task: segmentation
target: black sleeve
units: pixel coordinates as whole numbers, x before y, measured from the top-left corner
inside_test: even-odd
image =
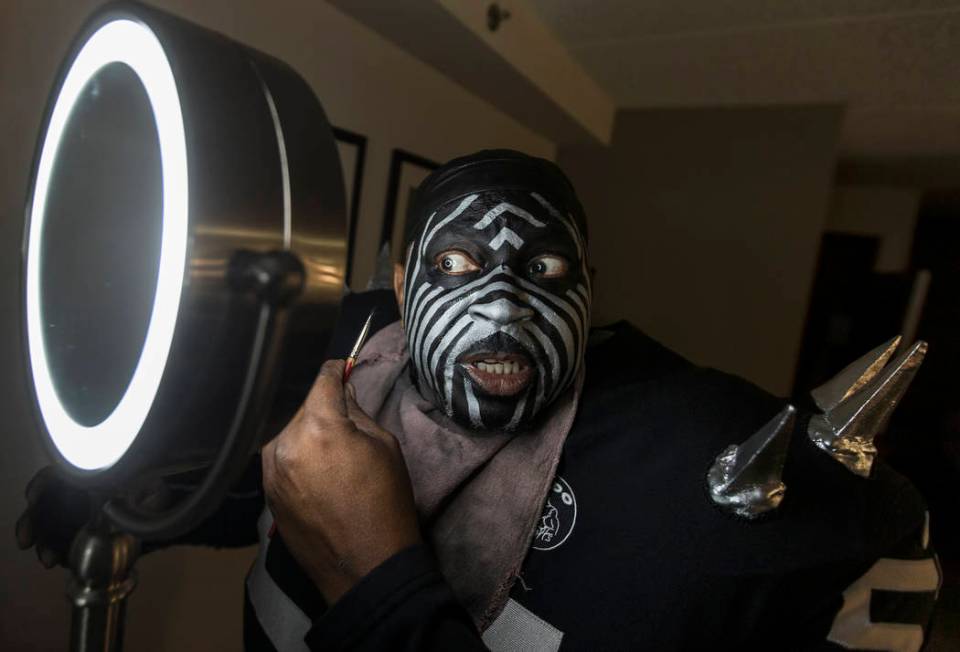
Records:
[[[469,616],[459,604],[424,546],[414,546],[394,555],[365,577],[314,623],[304,640],[312,651],[378,651],[382,650],[413,651],[455,650],[462,651],[487,650]]]
[[[777,630],[771,634],[766,644],[783,649],[784,635],[788,637],[789,649],[810,652],[862,649],[920,650],[925,644],[942,579],[940,567],[929,537],[929,517],[922,500],[913,488],[904,482],[900,491],[890,496],[884,506],[874,506],[874,524],[862,548],[864,555],[859,560],[821,568],[809,568],[789,579],[780,590],[781,598],[771,597],[771,604],[794,604],[797,608],[794,614],[786,613]],[[790,593],[790,599],[782,597],[784,590]]]
[[[921,650],[926,642],[941,578],[938,562],[933,550],[910,546],[875,560],[868,569],[834,596],[822,595],[823,607],[806,622],[784,632],[793,642],[793,649],[811,652],[863,649]]]
[[[830,613],[829,628],[821,644],[809,644],[806,649],[814,650],[865,649],[880,648],[886,645],[898,650],[919,650],[925,644],[942,579],[938,560],[930,545],[927,527],[923,526],[872,562],[867,570],[846,587],[836,601],[839,605]]]

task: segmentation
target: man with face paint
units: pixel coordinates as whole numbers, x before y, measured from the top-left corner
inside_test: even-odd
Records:
[[[590,292],[582,232],[572,215],[562,213],[540,194],[529,190],[499,187],[456,198],[433,210],[417,237],[408,245],[406,268],[398,270],[398,292],[402,299],[407,347],[420,390],[457,423],[470,429],[514,432],[532,423],[580,374],[589,321]]]
[[[456,159],[431,174],[417,190],[407,222],[404,262],[394,270],[394,293],[374,292],[347,297],[332,356],[343,357],[371,307],[377,305],[374,331],[345,386],[341,361],[326,362],[305,404],[286,428],[261,452],[267,505],[257,525],[262,549],[246,581],[245,644],[249,650],[743,650],[920,649],[940,582],[923,503],[911,485],[874,457],[873,438],[908,385],[925,349],[919,343],[892,359],[897,341],[870,352],[796,408],[739,379],[689,363],[625,323],[590,330],[591,282],[587,258],[587,218],[569,182],[555,164],[511,151],[495,150]],[[189,542],[239,545],[251,503],[236,499]]]
[[[805,410],[798,410],[741,380],[689,364],[624,323],[590,332],[591,287],[585,214],[569,182],[554,164],[510,151],[488,151],[452,161],[429,176],[418,189],[408,218],[404,262],[393,275],[400,320],[382,327],[366,347],[351,378],[345,414],[377,439],[396,441],[411,488],[404,504],[365,509],[385,516],[414,507],[419,528],[389,523],[375,537],[396,542],[359,565],[363,571],[342,594],[325,586],[337,565],[333,560],[311,573],[323,599],[302,589],[282,620],[270,617],[255,588],[284,586],[316,557],[317,542],[341,539],[363,550],[369,543],[315,524],[324,535],[290,542],[293,571],[251,572],[248,593],[264,636],[276,648],[295,649],[303,639],[314,649],[406,649],[583,650],[611,649],[917,649],[939,584],[939,572],[929,547],[923,503],[909,484],[871,456],[866,440],[903,393],[923,351],[917,344],[885,367],[890,345],[851,366]],[[269,448],[263,452],[267,495],[281,533],[302,531],[306,506],[285,490]],[[331,483],[318,482],[309,502],[330,504]],[[376,475],[394,476],[382,461],[369,464]],[[322,616],[308,605],[334,603]]]

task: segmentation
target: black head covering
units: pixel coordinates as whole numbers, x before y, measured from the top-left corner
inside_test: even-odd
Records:
[[[585,240],[587,236],[586,217],[572,185],[557,165],[550,161],[512,150],[498,149],[480,151],[470,155],[454,159],[432,172],[414,192],[405,224],[404,249],[417,237],[429,216],[442,205],[474,193],[495,189],[513,189],[536,192],[545,198],[557,209],[572,216]]]

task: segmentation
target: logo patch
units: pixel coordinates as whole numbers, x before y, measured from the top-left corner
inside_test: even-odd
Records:
[[[577,507],[574,492],[568,483],[557,475],[547,496],[543,511],[536,527],[532,544],[532,549],[542,551],[552,550],[560,546],[568,539],[574,528],[577,515]]]

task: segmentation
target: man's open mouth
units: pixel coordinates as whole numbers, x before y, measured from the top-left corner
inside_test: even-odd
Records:
[[[533,366],[526,354],[511,352],[497,352],[485,351],[471,353],[462,357],[458,362],[464,367],[480,390],[490,395],[499,396],[512,396],[524,390],[531,381],[533,374]]]

